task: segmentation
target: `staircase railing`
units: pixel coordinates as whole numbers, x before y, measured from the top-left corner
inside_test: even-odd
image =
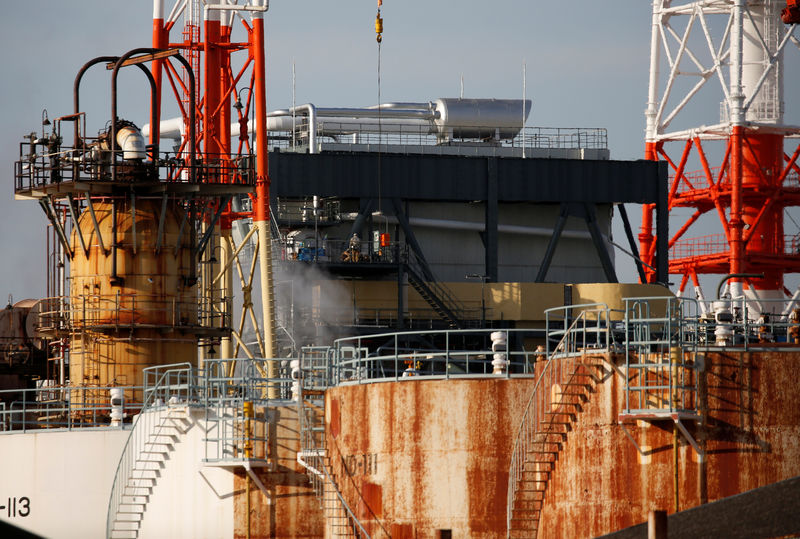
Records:
[[[348,522],[348,527],[352,532],[354,536],[363,539],[372,539],[369,535],[341,494],[335,481],[328,470],[328,466],[323,462],[321,472],[324,476],[326,484],[332,489],[341,508],[345,513],[345,517]]]
[[[324,397],[321,393],[330,386],[330,357],[332,350],[328,347],[304,347],[300,357],[299,394],[297,398],[300,433],[300,453],[297,460],[311,473],[308,474],[314,491],[318,498],[322,500],[324,493],[325,441],[324,432],[324,408]],[[317,406],[311,406],[309,401],[317,401]]]
[[[413,250],[409,250],[408,261],[406,267],[412,284],[429,304],[444,318],[452,325],[458,328],[463,327],[462,318],[466,308],[444,284],[433,279],[426,280],[422,264]]]
[[[116,470],[109,500],[106,527],[106,537],[111,537],[115,520],[123,501],[128,480],[131,478],[134,466],[147,445],[163,426],[163,414],[147,413],[162,406],[167,413],[170,405],[179,404],[184,406],[195,398],[196,386],[192,365],[188,363],[144,368],[145,381],[144,400],[141,410],[135,419],[123,450]]]
[[[575,410],[565,410],[563,399],[566,395],[577,393],[571,390],[579,368],[583,364],[582,351],[602,352],[610,349],[613,343],[611,311],[605,304],[576,305],[568,309],[582,309],[564,329],[548,332],[548,342],[551,335],[561,335],[559,342],[548,354],[548,359],[532,390],[515,438],[510,464],[507,494],[507,533],[510,538],[515,503],[525,471],[527,456],[537,445],[542,447],[541,453],[547,452],[546,447],[560,447],[560,442],[553,442],[548,438],[553,431],[547,431],[558,421],[558,416],[570,416]],[[562,310],[565,314],[564,319],[567,323],[570,317],[564,308],[547,311],[548,316]]]

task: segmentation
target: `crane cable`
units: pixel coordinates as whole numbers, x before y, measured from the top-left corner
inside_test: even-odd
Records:
[[[377,211],[380,216],[381,213],[381,149],[382,127],[381,81],[381,49],[383,26],[383,20],[381,17],[381,12],[382,0],[377,0],[377,13],[375,21],[375,27],[377,46],[377,95],[378,117],[378,168],[377,173],[378,203]]]

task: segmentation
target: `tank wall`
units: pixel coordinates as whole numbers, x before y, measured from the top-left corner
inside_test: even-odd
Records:
[[[417,380],[337,387],[328,391],[326,399],[326,440],[339,487],[369,531],[384,529],[417,537],[435,537],[438,530],[451,530],[454,537],[495,537],[505,535],[507,472],[516,431],[534,383],[533,379]],[[682,510],[800,475],[800,409],[796,405],[796,381],[800,375],[800,358],[796,353],[776,352],[729,353],[715,352],[696,358],[704,366],[699,378],[699,407],[704,423],[685,422],[685,426],[706,454],[704,461],[681,434],[678,439],[678,508]],[[617,420],[624,409],[624,357],[616,356],[605,368],[562,445],[545,494],[539,537],[584,537],[602,535],[646,521],[650,509],[674,510],[673,421],[627,421],[624,426],[643,451],[639,452]]]
[[[196,287],[187,285],[186,278],[190,276],[192,257],[188,232],[179,238],[180,223],[175,207],[167,205],[160,251],[156,252],[161,201],[137,200],[134,213],[130,200],[117,202],[117,240],[116,271],[119,281],[114,281],[114,258],[111,248],[112,240],[113,214],[111,202],[94,203],[95,212],[105,252],[101,248],[90,213],[86,210],[79,218],[78,225],[89,250],[87,257],[74,230],[71,241],[75,255],[70,265],[70,301],[73,341],[70,365],[70,380],[73,385],[142,385],[142,368],[153,365],[196,361],[197,340],[192,334],[177,331],[176,327],[197,325],[197,302]]]
[[[433,380],[381,383],[333,388],[326,394],[326,434],[329,456],[341,490],[373,536],[383,526],[392,536],[435,537],[438,530],[451,530],[453,537],[497,537],[505,533],[505,509],[510,448],[533,379],[485,379],[455,381]]]
[[[296,407],[271,408],[270,413],[276,414],[276,420],[269,435],[275,442],[270,451],[270,459],[274,466],[272,473],[266,468],[254,467],[254,471],[270,494],[265,496],[254,481],[250,480],[250,499],[251,517],[248,527],[247,516],[247,475],[241,470],[236,472],[233,485],[234,537],[241,539],[248,537],[253,539],[266,538],[280,539],[284,538],[323,537],[324,520],[319,500],[315,496],[305,468],[297,462],[297,452],[301,449],[298,434],[299,428]],[[308,413],[318,413],[312,409]]]
[[[704,424],[687,423],[687,428],[706,451],[706,460],[704,464],[683,436],[679,436],[678,495],[679,509],[682,510],[795,476],[800,475],[800,409],[796,404],[795,382],[800,374],[800,358],[795,353],[711,353],[704,357],[706,369],[700,385],[700,408],[707,418]],[[672,422],[632,422],[625,426],[646,454],[640,454],[616,421],[625,404],[622,376],[614,375],[607,378],[593,393],[563,447],[546,493],[540,526],[540,537],[595,536],[645,522],[651,508],[674,512],[674,480],[675,476]]]

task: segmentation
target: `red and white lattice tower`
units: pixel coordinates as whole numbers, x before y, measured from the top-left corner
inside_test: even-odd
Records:
[[[185,75],[168,62],[157,60],[153,62],[153,75],[159,97],[162,92],[173,91],[180,110],[179,128],[182,135],[177,153],[184,155],[193,144],[202,163],[211,171],[216,163],[221,175],[212,181],[224,183],[232,180],[226,176],[244,153],[255,161],[255,193],[251,194],[251,210],[234,212],[228,201],[220,201],[223,207],[211,208],[207,215],[219,214],[219,221],[209,220],[206,226],[215,228],[213,236],[220,238],[219,250],[223,269],[217,277],[209,274],[205,280],[208,290],[200,291],[210,296],[230,297],[233,285],[229,260],[236,256],[231,236],[232,222],[238,219],[252,219],[260,265],[261,300],[263,311],[263,340],[257,327],[259,351],[254,352],[262,357],[275,357],[269,205],[269,188],[266,115],[266,88],[264,15],[268,8],[268,0],[220,0],[216,2],[201,2],[197,0],[174,0],[171,10],[165,11],[165,0],[153,0],[153,47],[157,49],[179,49],[194,71],[196,101],[194,140],[190,139],[190,97]],[[234,349],[229,338],[222,338],[220,357],[235,357],[239,345]],[[177,129],[173,119],[161,123],[160,130],[152,129],[151,134]],[[242,324],[234,334],[241,343]],[[249,296],[252,276],[251,281],[242,283]],[[238,122],[239,130],[232,133],[231,125]],[[255,131],[255,140],[251,143],[249,134]],[[252,114],[254,125],[247,125]],[[178,25],[182,16],[183,28]]]
[[[784,212],[787,207],[800,206],[800,193],[797,139],[800,127],[784,124],[784,108],[795,100],[791,95],[787,104],[783,90],[783,75],[787,68],[785,59],[796,60],[800,43],[796,37],[797,13],[783,0],[705,0],[697,1],[653,0],[649,93],[646,114],[646,159],[667,161],[671,169],[668,204],[671,212],[676,208],[692,208],[694,212],[670,237],[669,273],[681,275],[681,293],[691,278],[699,299],[704,299],[698,279],[699,274],[763,274],[763,277],[731,277],[730,296],[756,300],[783,299],[788,292],[784,285],[784,274],[800,272],[800,235],[784,236]],[[644,206],[640,242],[642,261],[654,266],[653,206]],[[688,239],[691,228],[705,213],[716,214],[724,233]],[[708,92],[718,93],[720,108],[707,106]],[[760,309],[774,311],[763,302]],[[700,170],[689,174],[689,166]]]

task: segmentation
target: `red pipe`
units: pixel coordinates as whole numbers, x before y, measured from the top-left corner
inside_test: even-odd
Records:
[[[263,18],[253,16],[253,36],[250,52],[254,59],[255,113],[256,141],[256,196],[254,212],[254,221],[269,222],[269,190],[268,161],[268,144],[266,124],[266,85],[265,62],[265,42]]]

